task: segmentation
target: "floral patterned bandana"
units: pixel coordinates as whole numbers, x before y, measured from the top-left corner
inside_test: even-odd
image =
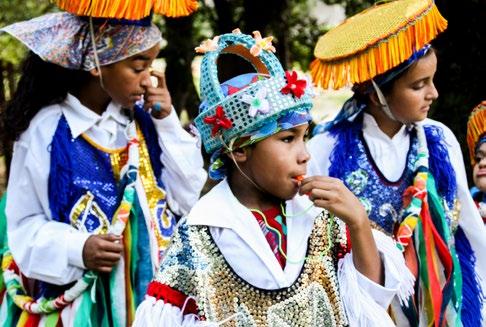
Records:
[[[239,137],[229,144],[226,144],[226,148],[221,148],[215,151],[211,156],[209,170],[209,175],[212,180],[221,180],[226,176],[228,163],[230,159],[224,154],[226,152],[245,147],[258,142],[268,137],[281,131],[305,124],[312,120],[309,110],[305,108],[300,108],[288,112],[282,116],[276,116],[272,119],[268,119],[268,122],[262,126]],[[222,91],[225,96],[229,96],[252,83],[262,79],[263,77],[256,74],[252,73],[238,76],[231,79],[221,84]],[[205,103],[203,102],[200,107],[200,111],[204,111]],[[260,107],[265,105],[260,102],[256,106]]]
[[[0,31],[7,32],[19,40],[45,61],[70,69],[84,70],[88,71],[96,67],[94,50],[90,33],[90,23],[88,18],[79,17],[68,13],[54,13],[45,15],[26,21],[20,22],[4,27]],[[121,24],[114,24],[110,21],[97,21],[93,23],[96,45],[96,50],[100,66],[108,65],[120,61],[151,48],[161,41],[161,33],[155,25],[144,26]]]

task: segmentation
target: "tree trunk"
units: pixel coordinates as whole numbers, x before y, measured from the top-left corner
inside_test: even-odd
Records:
[[[7,101],[10,97],[11,98],[15,91],[16,86],[15,77],[16,72],[13,64],[12,63],[8,63],[7,62],[5,71],[6,70],[8,85],[8,89],[9,91]]]
[[[289,25],[290,17],[290,11],[289,0],[276,0],[275,3],[275,19],[272,23],[273,31],[276,38],[276,46],[277,54],[284,69],[288,69],[291,65],[290,51],[289,46],[290,41],[288,36],[290,27]]]
[[[0,111],[1,109],[2,111],[5,106],[6,102],[6,98],[5,94],[6,94],[5,90],[4,75],[4,64],[1,60],[0,63]]]
[[[246,28],[245,33],[251,33],[254,31],[260,31],[263,38],[271,34],[275,37],[274,41],[277,52],[276,54],[279,58],[284,68],[290,66],[289,39],[288,41],[289,27],[288,25],[290,12],[289,0],[269,0],[265,1],[259,0],[244,0],[244,14],[243,16]]]
[[[161,52],[162,56],[166,59],[167,65],[165,73],[168,87],[171,94],[173,104],[178,114],[185,108],[191,120],[197,116],[199,101],[193,80],[191,64],[194,58],[193,23],[193,16],[180,18],[165,18],[167,32],[165,36],[168,43],[167,47]]]
[[[234,9],[235,5],[231,3],[235,0],[214,0],[214,4],[217,16],[215,30],[215,35],[223,34],[225,33],[229,33],[234,29],[240,27],[238,23],[234,20],[235,14]]]

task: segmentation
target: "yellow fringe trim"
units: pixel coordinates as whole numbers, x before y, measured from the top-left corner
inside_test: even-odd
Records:
[[[110,18],[134,20],[138,20],[150,15],[151,11],[157,14],[161,14],[170,17],[174,17],[187,16],[194,12],[198,7],[198,0],[110,0],[54,0],[61,9],[76,15],[83,16],[87,16],[105,18]]]
[[[346,58],[341,58],[334,60],[327,60],[315,59],[310,66],[312,78],[315,84],[326,89],[330,87],[337,89],[347,85],[364,82],[395,67],[406,60],[412,55],[414,50],[420,49],[436,37],[441,32],[445,30],[447,26],[447,22],[441,15],[434,4],[428,12],[420,13],[416,19],[412,19],[408,25],[402,27],[399,31],[382,38],[378,43],[372,44],[360,53],[356,53]]]
[[[480,137],[486,134],[486,101],[482,101],[472,112],[468,120],[467,127],[467,133],[466,137],[468,145],[471,164],[472,167],[476,163],[474,158],[475,154],[474,152],[476,144]]]

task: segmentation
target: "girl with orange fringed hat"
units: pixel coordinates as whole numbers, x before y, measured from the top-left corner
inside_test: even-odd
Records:
[[[71,13],[59,12],[4,27],[1,31],[11,34],[30,49],[17,89],[3,115],[4,132],[15,142],[6,202],[8,250],[4,255],[2,265],[6,291],[0,312],[1,324],[7,326],[129,326],[133,321],[135,308],[143,298],[146,288],[168,245],[178,218],[187,213],[198,198],[206,177],[198,140],[183,129],[172,105],[163,74],[150,68],[160,49],[161,33],[148,17],[134,21],[77,16]],[[131,14],[137,1],[111,2],[113,9],[122,2],[129,19],[142,18]],[[102,12],[77,12],[72,6],[67,9],[83,15],[112,15]],[[142,17],[151,13],[139,12]],[[153,0],[142,3],[153,5]],[[80,6],[88,2],[78,1]]]
[[[361,201],[366,208],[372,226],[395,238],[397,247],[402,251],[408,267],[416,279],[415,293],[407,299],[406,304],[393,303],[390,311],[398,326],[480,326],[486,324],[484,300],[486,277],[486,231],[468,190],[460,146],[450,129],[438,122],[426,118],[431,105],[438,96],[433,80],[437,65],[436,51],[428,44],[448,26],[432,0],[403,0],[380,3],[350,18],[321,37],[315,49],[316,58],[311,67],[314,82],[324,87],[339,88],[346,85],[353,85],[354,95],[346,101],[334,121],[316,127],[317,134],[307,143],[312,156],[309,169],[312,174],[327,175],[341,179]]]
[[[471,188],[471,194],[478,208],[484,223],[486,224],[486,144],[486,101],[482,101],[471,113],[467,125],[467,139],[471,164],[473,171],[473,181],[475,186]]]

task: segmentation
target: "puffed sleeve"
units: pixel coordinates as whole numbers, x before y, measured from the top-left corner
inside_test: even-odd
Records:
[[[180,215],[186,215],[198,199],[207,177],[206,171],[203,168],[203,160],[199,143],[197,137],[193,136],[183,129],[174,108],[171,112],[167,117],[160,119],[151,118],[158,133],[158,140],[162,150],[161,159],[164,167],[162,171],[162,179],[166,187],[169,205],[172,211]]]

